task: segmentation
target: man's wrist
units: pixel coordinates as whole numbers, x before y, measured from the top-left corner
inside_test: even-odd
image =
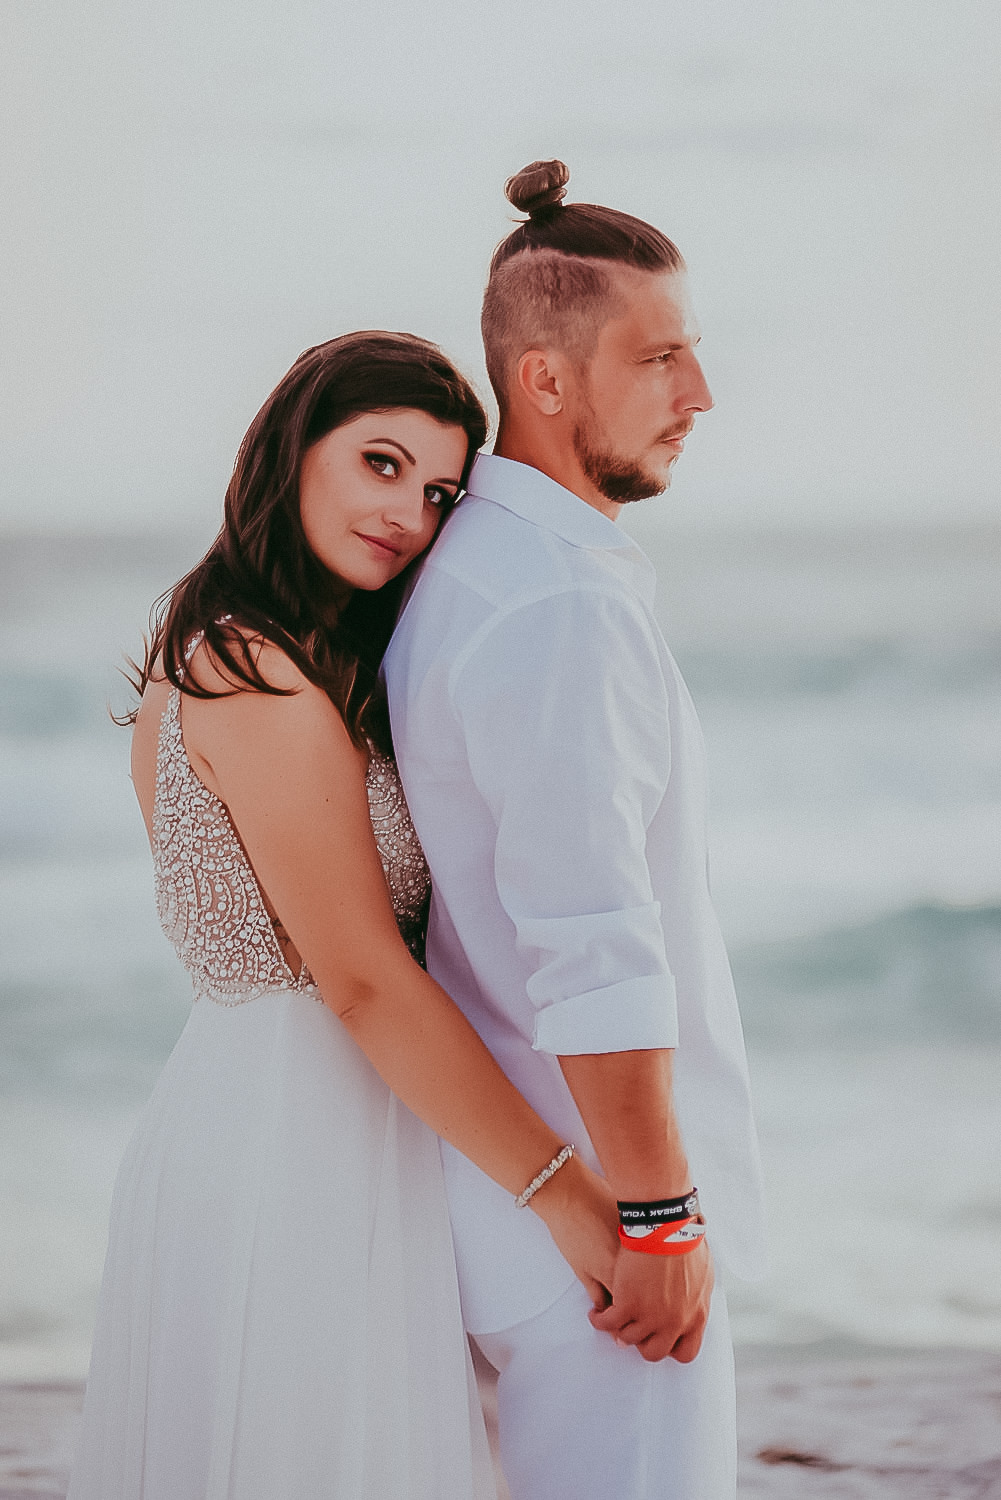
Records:
[[[700,1210],[697,1190],[693,1185],[689,1191],[669,1199],[633,1201],[617,1200],[617,1207],[620,1221],[624,1227],[641,1227],[652,1228],[689,1219],[699,1214]]]
[[[626,1249],[647,1254],[673,1256],[691,1253],[698,1247],[706,1232],[705,1220],[701,1213],[697,1190],[693,1187],[691,1191],[670,1199],[644,1202],[618,1202],[619,1240]]]
[[[691,1191],[692,1179],[672,1101],[672,1053],[669,1048],[634,1052],[560,1056],[560,1064],[615,1198],[626,1201],[666,1200]]]
[[[606,1175],[618,1202],[649,1203],[674,1200],[692,1192],[692,1175],[680,1138],[680,1133],[674,1132],[674,1137],[659,1145],[659,1149],[634,1149],[631,1161],[616,1161]]]

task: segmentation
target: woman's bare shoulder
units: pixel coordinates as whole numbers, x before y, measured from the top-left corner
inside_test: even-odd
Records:
[[[187,666],[192,683],[215,696],[207,698],[185,693],[183,707],[186,747],[200,774],[223,760],[262,759],[270,750],[281,746],[290,763],[301,768],[303,760],[318,755],[351,765],[367,760],[351,738],[340,712],[323,688],[312,682],[280,645],[253,632],[232,627],[241,651],[245,646],[254,669],[272,691],[266,691],[234,678],[232,670],[206,642],[199,642]],[[199,757],[204,758],[205,766],[197,765]]]
[[[245,655],[267,684],[283,693],[300,693],[326,695],[305,674],[280,645],[248,627],[231,623],[226,626],[227,642],[237,659]],[[237,695],[246,694],[262,696],[261,690],[239,679],[210,643],[202,639],[195,646],[188,659],[187,671],[198,686],[213,694]]]

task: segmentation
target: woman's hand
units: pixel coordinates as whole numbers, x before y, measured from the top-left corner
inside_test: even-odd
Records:
[[[532,1196],[529,1206],[546,1224],[557,1247],[587,1291],[596,1310],[602,1310],[610,1304],[617,1256],[619,1250],[617,1205],[608,1183],[575,1156]]]

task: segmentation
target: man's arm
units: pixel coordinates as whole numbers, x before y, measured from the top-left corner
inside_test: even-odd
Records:
[[[619,1201],[650,1202],[682,1196],[693,1186],[672,1102],[672,1049],[651,1049],[603,1054],[562,1056],[560,1064],[610,1185]],[[711,1258],[704,1242],[685,1256],[660,1257],[620,1249],[613,1283],[611,1307],[591,1314],[592,1325],[624,1343],[635,1344],[645,1359],[658,1360],[671,1355],[684,1363],[694,1358],[701,1345],[713,1282]]]
[[[478,644],[454,675],[453,701],[462,723],[474,779],[497,824],[495,875],[500,899],[515,928],[517,946],[533,967],[527,992],[536,1010],[534,1046],[557,1055],[603,1167],[617,1197],[643,1202],[676,1196],[692,1188],[672,1102],[670,1050],[678,1039],[673,982],[645,852],[646,831],[668,785],[670,762],[667,692],[655,638],[639,604],[598,591],[570,590],[514,607]],[[638,1347],[646,1358],[695,1357],[707,1313],[712,1271],[705,1245],[682,1257],[657,1257],[624,1250],[618,1258],[612,1307],[594,1317],[595,1325]]]

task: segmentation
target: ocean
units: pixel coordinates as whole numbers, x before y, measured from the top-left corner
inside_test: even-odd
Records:
[[[724,533],[674,531],[646,510],[626,520],[658,566],[661,619],[700,709],[710,759],[712,882],[742,1001],[771,1210],[772,1268],[766,1281],[730,1290],[737,1343],[819,1351],[847,1348],[996,1347],[1001,1343],[1001,733],[1001,534],[987,530]],[[128,735],[108,718],[131,700],[117,669],[124,651],[136,653],[151,600],[197,559],[206,536],[14,535],[0,540],[0,1339],[0,1379],[71,1379],[84,1374],[114,1173],[131,1126],[188,1013],[188,985],[155,922],[148,848],[128,778]]]

